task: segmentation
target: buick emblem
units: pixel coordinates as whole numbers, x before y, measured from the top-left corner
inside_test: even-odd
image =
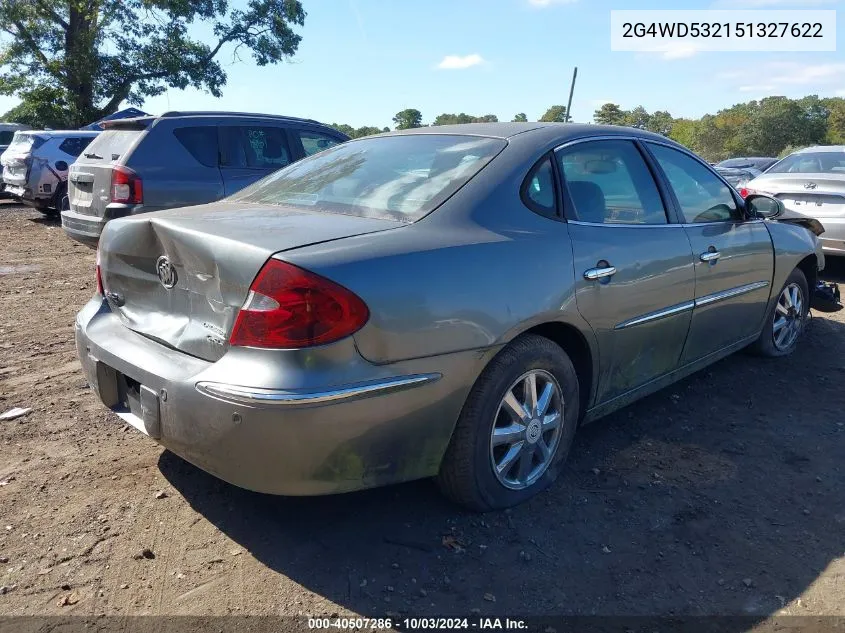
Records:
[[[814,182],[807,182],[804,184],[804,188],[807,189],[815,189],[817,188],[817,184]]]
[[[157,274],[160,281],[163,286],[168,289],[172,289],[177,284],[177,273],[175,268],[168,258],[165,255],[158,258],[156,265]]]

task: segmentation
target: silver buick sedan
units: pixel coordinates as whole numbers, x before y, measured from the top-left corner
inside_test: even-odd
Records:
[[[579,425],[596,419],[747,346],[766,356],[786,356],[797,346],[823,260],[816,223],[787,218],[779,200],[758,194],[743,200],[706,162],[664,137],[634,129],[569,124],[513,123],[423,128],[351,141],[289,166],[220,202],[109,221],[99,243],[96,294],[75,321],[78,352],[88,380],[104,403],[128,423],[195,465],[235,485],[288,496],[335,493],[434,476],[448,497],[482,512],[520,503],[548,486],[561,470]]]

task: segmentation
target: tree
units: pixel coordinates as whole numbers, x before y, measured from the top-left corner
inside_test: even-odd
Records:
[[[609,125],[624,125],[628,112],[621,110],[619,105],[612,103],[606,103],[594,112],[593,118],[595,123]]]
[[[640,129],[648,129],[651,116],[643,106],[637,106],[636,108],[626,113],[624,125]]]
[[[826,142],[832,144],[845,144],[845,99],[841,98],[824,99],[824,106],[828,108],[829,114],[827,125]]]
[[[547,110],[539,120],[541,122],[566,122],[567,119],[566,114],[566,106],[560,105],[553,105]]]
[[[517,113],[512,120],[512,122],[526,122],[528,121],[527,116],[525,113]]]
[[[0,94],[18,96],[22,102],[13,112],[17,119],[38,126],[48,121],[76,128],[116,111],[123,101],[140,106],[146,97],[159,95],[169,87],[183,89],[191,86],[220,97],[228,77],[217,57],[226,45],[234,46],[234,56],[247,49],[259,67],[279,62],[295,53],[302,38],[291,27],[302,26],[306,15],[299,0],[250,0],[245,6],[218,0],[1,0],[0,5],[0,32],[8,36],[0,49]],[[188,28],[197,23],[204,24],[213,35],[210,43],[189,37]]]
[[[665,136],[669,136],[673,127],[674,120],[671,114],[667,111],[656,111],[648,117],[646,125],[647,130],[661,134]]]
[[[451,114],[445,113],[437,116],[433,121],[432,126],[473,123],[490,122],[497,122],[498,120],[496,115],[490,114],[479,117],[474,116],[463,113],[457,114]]]
[[[393,121],[396,125],[396,129],[400,130],[414,128],[422,127],[422,115],[420,111],[416,109],[409,108],[399,112],[393,117]]]

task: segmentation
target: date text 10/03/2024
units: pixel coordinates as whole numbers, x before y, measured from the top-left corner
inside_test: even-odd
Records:
[[[394,628],[402,631],[431,630],[522,630],[529,628],[525,621],[517,618],[482,617],[474,618],[438,618],[432,617],[416,618],[412,617],[402,618],[308,618],[308,628],[312,630],[382,630]]]

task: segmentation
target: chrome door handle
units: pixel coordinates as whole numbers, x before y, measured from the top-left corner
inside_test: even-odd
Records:
[[[703,262],[713,262],[717,261],[720,257],[720,252],[713,250],[715,251],[709,251],[701,254],[699,259]]]
[[[589,269],[584,272],[584,278],[588,280],[597,280],[605,277],[609,277],[613,275],[617,272],[616,268],[612,266],[606,266],[608,267],[594,268]]]

